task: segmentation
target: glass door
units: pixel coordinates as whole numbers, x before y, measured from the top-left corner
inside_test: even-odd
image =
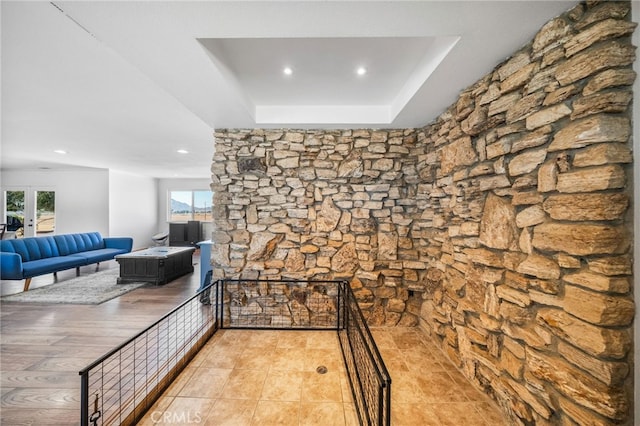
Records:
[[[17,189],[4,191],[5,218],[6,228],[5,238],[20,238],[24,236],[24,230],[26,190]]]
[[[50,188],[39,188],[28,187],[24,188],[8,188],[4,190],[4,215],[7,226],[7,232],[4,238],[17,238],[37,236],[52,234],[55,232],[55,191]]]
[[[36,236],[39,236],[54,233],[55,227],[55,191],[47,190],[34,190],[35,206],[35,215],[36,219],[35,230]]]

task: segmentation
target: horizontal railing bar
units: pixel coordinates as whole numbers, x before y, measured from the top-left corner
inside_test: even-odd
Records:
[[[253,282],[276,283],[280,282],[285,283],[317,283],[334,284],[341,283],[344,281],[332,280],[305,280],[283,279],[224,279],[221,281],[235,283],[240,282]]]

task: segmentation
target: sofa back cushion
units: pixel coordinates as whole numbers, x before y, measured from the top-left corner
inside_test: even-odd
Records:
[[[104,240],[99,232],[92,232],[90,233],[57,235],[53,237],[55,239],[60,255],[68,255],[86,251],[104,248]]]
[[[10,252],[19,254],[24,262],[59,256],[60,254],[54,237],[49,236],[47,237],[32,237],[19,239],[3,240],[0,241],[0,251],[5,252]]]

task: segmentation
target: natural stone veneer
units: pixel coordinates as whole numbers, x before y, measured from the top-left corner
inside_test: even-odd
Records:
[[[497,400],[514,424],[632,424],[631,326],[635,310],[631,289],[630,139],[634,49],[629,40],[636,25],[628,21],[630,2],[586,2],[546,24],[529,44],[461,94],[458,101],[433,122],[421,129],[367,130],[218,130],[212,168],[214,200],[213,260],[217,277],[349,280],[370,325],[417,325],[440,339],[444,351],[468,378]]]

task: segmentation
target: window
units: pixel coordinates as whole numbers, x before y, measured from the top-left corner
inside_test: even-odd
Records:
[[[169,222],[185,222],[190,220],[207,221],[211,221],[212,217],[212,192],[207,190],[197,190],[193,191],[169,191],[170,204],[169,209]]]

